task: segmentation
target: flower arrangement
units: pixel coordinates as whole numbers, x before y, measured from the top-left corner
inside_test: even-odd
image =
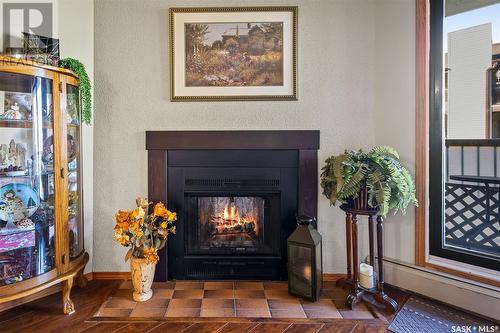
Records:
[[[154,205],[152,213],[147,214],[149,207],[152,203],[144,198],[137,198],[136,202],[137,206],[134,210],[130,211],[119,210],[116,216],[116,224],[114,228],[115,233],[113,239],[123,246],[130,248],[125,257],[125,262],[132,257],[136,258],[145,259],[149,263],[156,263],[159,259],[157,252],[165,246],[169,234],[176,234],[176,228],[173,224],[177,219],[176,213],[168,210],[163,203],[160,202]]]

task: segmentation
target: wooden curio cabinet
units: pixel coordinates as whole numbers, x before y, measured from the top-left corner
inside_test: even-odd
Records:
[[[63,293],[63,311],[67,314],[74,312],[74,306],[70,298],[70,293],[73,283],[84,284],[83,271],[89,255],[84,250],[83,210],[82,201],[81,118],[81,102],[78,77],[72,72],[61,68],[43,65],[29,61],[0,56],[0,311],[61,289]]]

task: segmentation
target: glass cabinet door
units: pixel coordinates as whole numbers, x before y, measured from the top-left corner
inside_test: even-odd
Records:
[[[66,86],[66,109],[67,139],[68,182],[68,213],[69,235],[69,247],[70,259],[78,256],[83,250],[83,236],[82,195],[81,168],[80,150],[81,134],[81,123],[80,102],[79,87],[68,84]]]
[[[16,283],[45,273],[55,268],[54,254],[55,250],[55,191],[53,141],[53,81],[45,78],[5,72],[0,72],[0,286]]]

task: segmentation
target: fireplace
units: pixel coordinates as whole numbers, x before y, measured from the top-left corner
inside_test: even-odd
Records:
[[[155,201],[166,201],[169,209],[178,213],[177,234],[169,239],[166,251],[161,251],[155,281],[163,281],[173,279],[243,279],[286,280],[286,240],[296,227],[295,216],[299,214],[316,215],[317,197],[317,151],[319,140],[319,131],[239,131],[209,132],[147,132],[147,144],[149,159],[149,198]]]

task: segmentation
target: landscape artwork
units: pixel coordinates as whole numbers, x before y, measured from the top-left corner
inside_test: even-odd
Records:
[[[185,41],[185,87],[207,87],[211,86],[224,87],[239,87],[252,86],[256,87],[275,86],[282,86],[284,81],[283,50],[283,22],[237,22],[233,23],[185,23],[184,27]]]

